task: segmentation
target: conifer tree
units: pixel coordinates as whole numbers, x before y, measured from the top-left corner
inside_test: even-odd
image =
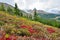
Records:
[[[16,15],[20,15],[20,10],[18,8],[17,4],[15,2],[15,9],[14,7],[15,13]]]
[[[34,9],[34,19],[36,22],[37,18],[37,11],[35,7]]]

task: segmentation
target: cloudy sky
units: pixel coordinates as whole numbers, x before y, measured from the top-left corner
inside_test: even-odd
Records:
[[[22,9],[30,9],[37,8],[39,11],[39,9],[44,10],[48,10],[46,11],[53,9],[60,10],[60,0],[0,0],[0,2],[4,2],[10,4],[10,5],[14,5],[14,3],[17,3],[19,8]]]

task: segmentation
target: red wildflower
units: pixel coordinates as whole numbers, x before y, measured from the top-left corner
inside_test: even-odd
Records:
[[[31,33],[32,33],[36,32],[32,29],[29,29],[30,34]]]
[[[47,28],[47,31],[50,33],[54,33],[56,31],[52,28]]]
[[[24,25],[19,26],[22,28],[32,29],[32,27],[30,26]]]
[[[31,26],[22,25],[21,28],[27,28],[30,33],[34,33],[36,31],[34,30],[33,29]]]
[[[17,36],[12,35],[10,35],[9,39],[14,40],[18,39],[15,37]]]
[[[10,38],[6,38],[6,40],[12,40]]]
[[[27,28],[27,26],[26,25],[22,25],[21,28]]]

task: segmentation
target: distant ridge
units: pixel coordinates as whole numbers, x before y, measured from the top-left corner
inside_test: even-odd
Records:
[[[13,9],[15,7],[9,4],[0,2],[0,6],[3,4],[6,10],[8,7],[8,6]]]
[[[2,4],[8,5],[12,7],[15,7],[7,3],[0,2],[0,6]]]
[[[12,8],[14,11],[14,6],[13,6],[9,4],[0,2],[0,7],[3,3],[5,9],[7,10],[8,7]],[[26,12],[20,9],[19,8],[20,12],[23,12],[21,13],[26,14]]]

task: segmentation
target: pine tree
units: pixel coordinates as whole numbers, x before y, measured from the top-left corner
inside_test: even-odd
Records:
[[[36,22],[37,18],[37,11],[35,7],[34,9],[34,19]]]
[[[15,8],[15,13],[16,15],[20,15],[20,10],[18,8],[17,4],[15,2],[15,6],[14,10]]]
[[[37,15],[36,8],[34,8],[34,17],[38,16]]]

